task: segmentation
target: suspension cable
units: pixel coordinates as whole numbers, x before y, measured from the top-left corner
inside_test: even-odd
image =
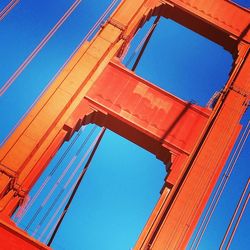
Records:
[[[36,211],[32,218],[29,221],[25,228],[26,232],[30,227],[39,214],[43,208],[47,203],[55,190],[61,182],[77,158],[79,154],[80,153],[79,149],[77,152],[78,154],[75,154],[67,165],[62,174],[61,174],[56,182],[50,191],[44,199],[42,203]],[[79,148],[83,148],[86,144],[92,135],[96,128],[96,127],[97,126],[93,127],[91,131],[86,138]]]
[[[19,2],[21,0],[11,0],[0,12],[0,21],[2,21],[10,12]]]
[[[94,147],[88,160],[82,172],[79,177],[72,193],[58,221],[56,225],[49,241],[47,245],[50,246],[53,241],[56,234],[67,212],[77,191],[86,172],[89,167],[90,164],[100,143],[103,136],[106,130],[106,128],[102,128],[101,132],[99,134],[94,142]]]
[[[118,1],[121,1],[119,0],[113,0],[111,3],[104,12],[101,16],[89,31],[83,39],[83,40],[79,45],[76,50],[82,45],[82,43],[89,39],[94,33],[97,29],[103,22],[106,17],[110,12],[114,6],[115,6]]]
[[[46,88],[50,85],[50,84],[61,71],[62,69],[68,62],[73,56],[82,44],[91,36],[103,21],[115,5],[119,0],[113,0],[112,2],[105,11],[95,24],[83,39],[82,41],[70,56],[66,62],[64,64],[59,70],[55,76],[50,82]],[[37,192],[37,196],[39,195],[43,188],[43,186],[40,187],[41,190]],[[36,197],[32,202],[32,203],[29,207],[33,204],[36,199]],[[76,7],[77,7],[79,3],[78,3],[72,11],[73,12]],[[31,109],[33,107],[36,101],[32,104],[32,105]],[[72,8],[73,6],[77,1],[70,7]],[[78,154],[81,149],[79,147]],[[0,90],[0,97],[1,95],[1,88]],[[26,209],[25,213],[26,213],[28,209]],[[20,221],[19,219],[19,221],[18,224]],[[46,185],[46,183],[44,184]],[[66,13],[65,14],[66,16]],[[44,91],[43,92],[44,94]]]
[[[60,204],[57,208],[53,215],[50,219],[48,223],[46,225],[41,233],[38,238],[39,241],[41,241],[44,235],[56,217],[62,208],[64,204],[65,204],[67,200],[70,196],[75,186],[77,181],[72,185],[72,186],[65,196],[61,203]]]
[[[239,224],[241,220],[247,205],[250,197],[250,193],[248,191],[248,195],[247,198],[244,203],[242,209],[238,218],[236,222],[236,224],[229,239],[227,246],[226,245],[226,250],[228,250],[234,237],[235,233],[237,230]]]
[[[161,16],[159,16],[161,15],[157,16],[152,26],[152,30],[151,28],[150,31],[145,40],[138,56],[131,70],[134,71],[135,71],[142,56],[154,32],[154,31],[158,24]]]
[[[139,51],[140,51],[147,38],[151,32],[154,27],[154,25],[152,25],[141,41],[137,46],[127,61],[125,65],[127,67],[129,66],[131,62]]]
[[[53,202],[47,210],[47,211],[44,215],[35,229],[32,236],[34,236],[40,228],[46,219],[49,214],[52,210],[61,196],[67,188],[70,183],[75,176],[78,171],[87,157],[91,151],[92,149],[95,145],[97,138],[90,146],[89,148],[84,155],[73,172],[70,176],[66,183],[60,191],[58,195],[56,197]],[[98,136],[97,137],[98,139]],[[80,151],[79,152],[80,154]]]
[[[80,43],[70,55],[54,76],[45,87],[44,89],[34,101],[31,105],[11,130],[5,138],[0,145],[0,147],[2,146],[13,133],[17,127],[23,120],[34,106],[40,98],[48,88],[55,79],[60,73],[66,65],[69,62],[86,40],[87,40],[93,35],[96,30],[101,24],[112,9],[119,0],[113,0],[113,2],[109,5],[107,9],[97,21],[91,29],[82,40]]]
[[[244,146],[248,138],[250,131],[249,129],[250,121],[249,121],[240,139],[232,157],[222,178],[218,186],[217,187],[212,200],[204,216],[197,232],[190,248],[191,249],[197,249],[204,234],[209,223],[211,218],[224,190],[227,183],[235,166],[237,161]]]
[[[41,185],[32,198],[27,205],[28,206],[23,207],[23,209],[22,214],[18,214],[18,212],[16,213],[14,218],[17,217],[19,217],[18,221],[16,222],[17,224],[20,223],[20,222],[29,209],[34,203],[45,187],[53,176],[56,171],[62,163],[65,158],[69,152],[75,144],[84,130],[85,126],[83,126],[66,149],[62,155],[53,168],[47,176]],[[22,206],[20,208],[22,211]]]
[[[139,51],[141,52],[136,60],[135,64],[133,66],[134,70],[132,69],[133,72],[138,64],[140,59],[143,54],[148,43],[159,21],[160,17],[161,16],[157,16],[153,24],[141,41],[136,48],[127,61],[125,65],[127,68],[131,62],[134,58],[138,52]]]
[[[243,200],[246,192],[247,192],[248,187],[250,183],[250,178],[249,178],[246,184],[239,200],[237,206],[231,219],[227,229],[225,233],[219,249],[222,250],[222,248],[224,245],[227,237],[237,214]],[[235,232],[233,232],[231,236],[229,241],[231,242]],[[249,191],[248,193],[248,197],[245,203],[245,205],[246,205],[249,198]],[[243,213],[245,209],[243,205],[242,213]],[[237,219],[240,220],[242,215]],[[237,228],[237,226],[234,227],[236,227],[235,231]],[[239,225],[239,222],[238,223]]]
[[[2,96],[17,78],[27,66],[40,51],[47,43],[56,32],[62,25],[73,12],[78,6],[80,4],[81,0],[75,0],[75,1],[67,11],[59,20],[55,25],[49,32],[42,40],[38,45],[30,54],[18,68],[12,75],[4,84],[0,89],[0,96]]]
[[[195,250],[197,250],[201,240],[206,230],[208,225],[215,210],[215,208],[216,208],[221,197],[227,182],[229,179],[229,175],[225,175],[225,178],[223,186],[220,191],[217,198],[216,199],[214,204],[211,203],[210,205],[212,204],[210,213],[205,224],[200,236],[198,239],[197,243],[196,244]],[[238,158],[238,155],[232,168],[232,171]],[[242,151],[242,148],[241,149]]]
[[[199,197],[198,199],[197,193],[199,193],[199,188],[204,186],[203,178],[207,175],[207,169],[211,168],[214,161],[219,156],[217,152],[216,154],[210,154],[199,174],[200,178],[194,184],[193,191],[192,196],[193,194],[194,199],[188,200],[186,202],[183,206],[182,210],[186,211],[185,210],[190,204],[194,202],[196,203],[196,207],[192,207],[191,211],[188,211],[188,215],[186,215],[184,211],[177,219],[175,228],[171,234],[170,238],[170,242],[174,237],[174,236],[178,229],[178,225],[185,217],[185,220],[188,219],[188,224],[192,222],[196,213],[196,208],[201,206],[202,201]],[[188,167],[186,168],[184,173],[179,181],[179,184],[184,182],[185,176],[186,178],[189,174],[189,170],[192,169],[192,164],[191,164],[197,156],[202,143],[200,143],[196,148],[190,160],[189,159]],[[236,113],[234,113],[234,114],[230,116],[228,121],[225,125],[225,130],[229,129],[232,121],[236,118]],[[177,242],[176,243],[176,249],[179,247],[185,236],[184,232],[179,238]],[[224,138],[222,134],[220,134],[217,138],[217,144],[219,145],[224,142]],[[177,189],[175,189],[174,188],[173,195],[177,193],[177,192],[181,187],[178,185]],[[210,177],[209,180],[208,185],[210,185],[211,181],[212,181]],[[148,243],[152,244],[153,239]]]

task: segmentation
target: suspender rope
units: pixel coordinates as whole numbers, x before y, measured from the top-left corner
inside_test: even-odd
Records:
[[[250,132],[249,127],[250,123],[249,121],[243,133],[239,142],[231,159],[221,180],[219,184],[214,193],[213,198],[204,216],[197,232],[190,248],[191,249],[197,249],[208,225],[215,209],[218,203],[226,185],[228,181],[235,166],[241,152],[248,138]]]
[[[49,246],[51,245],[58,230],[69,208],[75,195],[88,168],[93,158],[98,147],[103,136],[105,132],[106,128],[103,128],[98,136],[96,142],[95,140],[95,145],[87,162],[83,169],[83,170],[79,177],[72,193],[57,223],[49,241],[47,245]]]
[[[11,0],[2,10],[1,12],[0,10],[0,21],[2,21],[10,12],[19,2],[19,0]]]
[[[39,223],[36,227],[32,235],[33,236],[35,235],[42,225],[46,219],[49,214],[55,206],[57,202],[67,188],[70,183],[75,176],[82,165],[84,161],[85,161],[93,147],[94,147],[96,139],[90,146],[84,155],[81,160],[77,165],[73,172],[71,174],[67,181],[54,200],[43,216]],[[79,152],[77,155],[81,152],[79,150]]]
[[[150,30],[149,35],[148,33],[144,43],[138,56],[132,68],[132,71],[135,71],[142,56],[149,42],[151,37],[152,37],[153,33],[159,22],[160,18],[160,16],[157,16],[153,24],[151,29]]]
[[[53,214],[49,221],[43,229],[43,230],[40,235],[39,234],[38,240],[41,241],[44,235],[47,231],[50,226],[60,211],[65,203],[66,203],[67,200],[70,196],[76,184],[77,183],[74,183],[65,196],[59,206],[58,206],[56,210]],[[46,239],[45,242],[47,241]]]
[[[40,194],[48,183],[65,158],[71,149],[79,138],[85,127],[82,127],[82,128],[69,145],[58,161],[50,172],[45,179],[30,201],[29,202],[26,207],[24,207],[20,213],[22,214],[18,215],[19,211],[17,212],[15,217],[19,217],[16,223],[19,224],[22,219],[29,209],[34,203],[37,199]]]
[[[80,152],[78,149],[77,154],[75,154],[67,165],[63,172],[60,176],[56,183],[53,186],[48,194],[45,198],[40,206],[36,211],[35,213],[29,221],[26,227],[25,226],[25,230],[28,230],[34,221],[36,219],[40,212],[47,203],[51,197],[53,193],[61,182],[73,164],[77,158]],[[94,131],[96,127],[94,127],[91,131],[87,137],[81,145],[80,148],[83,148],[86,144],[90,138]]]
[[[234,221],[238,212],[245,195],[247,191],[248,187],[250,183],[250,179],[249,178],[246,184],[239,200],[236,208],[232,217],[230,221],[230,223],[225,233],[219,249],[222,250],[225,243],[227,237]],[[231,235],[228,243],[226,249],[228,249],[228,248],[231,243],[233,237],[243,213],[248,202],[249,198],[249,191],[248,194],[246,201],[244,203],[243,207],[239,216],[237,222]]]
[[[226,250],[228,250],[234,237],[235,233],[237,230],[239,224],[241,220],[247,205],[250,197],[250,194],[249,191],[246,199],[244,203],[239,216],[236,222],[236,224],[232,232],[227,245],[226,248]]]
[[[5,143],[8,138],[12,135],[17,126],[21,123],[28,113],[34,106],[42,95],[44,93],[54,80],[59,74],[65,66],[75,54],[82,44],[92,36],[96,30],[101,24],[112,9],[119,0],[113,0],[113,1],[108,7],[106,10],[94,25],[91,29],[86,35],[80,43],[65,62],[60,68],[51,80],[40,94],[35,100],[25,113],[19,120],[16,124],[8,134],[0,145],[1,146]],[[0,97],[1,95],[1,88],[0,90]]]
[[[3,94],[12,83],[19,75],[21,72],[33,58],[40,50],[42,47],[38,50],[36,49],[40,47],[40,46],[43,41],[47,42],[56,31],[63,23],[69,15],[73,12],[80,2],[82,0],[76,0],[74,4],[71,7],[58,22],[46,37],[44,38],[46,41],[43,40],[31,54],[24,62],[12,76],[16,78],[11,78],[9,79],[10,83],[8,83],[3,86],[0,90],[0,96]],[[120,0],[113,0],[112,2],[105,11],[95,24],[87,34],[81,43],[72,54],[69,59],[74,55],[79,47],[90,37],[104,20],[109,13],[115,5]],[[23,213],[22,217],[26,214],[27,210],[31,207],[49,180],[50,180],[51,176],[49,176],[42,185],[37,192],[28,205],[25,209]],[[83,145],[78,149],[77,154],[77,156],[82,149]],[[26,229],[28,229],[32,223],[26,227]],[[9,85],[5,90],[2,88],[6,88],[4,86],[6,86]],[[22,218],[19,218],[18,223],[20,222]],[[38,209],[38,214],[40,211],[42,209]],[[65,64],[63,66],[69,61],[68,59]],[[56,170],[52,170],[53,173]],[[46,45],[44,43],[42,46]],[[33,53],[36,52],[36,54]],[[3,93],[1,92],[4,91]]]
[[[110,12],[117,2],[121,0],[113,0],[102,15],[93,26],[84,38],[83,40],[77,48],[78,49],[82,44],[84,42],[90,38],[94,33],[96,30],[102,23],[106,17]]]
[[[73,12],[77,7],[80,4],[81,0],[76,0],[63,16],[60,19],[50,31],[42,40],[38,45],[24,61],[12,75],[4,84],[0,89],[0,96],[2,96],[6,91],[18,77],[27,66],[40,51],[51,38],[55,33],[62,25]]]
[[[140,51],[147,38],[151,32],[154,27],[154,26],[153,24],[141,41],[135,49],[125,64],[126,68],[127,67],[129,66],[131,62],[134,58],[138,52],[139,51]],[[127,51],[129,48],[128,46]]]

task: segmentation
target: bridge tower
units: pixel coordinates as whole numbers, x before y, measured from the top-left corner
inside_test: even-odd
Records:
[[[93,123],[106,127],[151,152],[165,163],[168,171],[160,197],[134,248],[146,250],[184,249],[197,223],[241,129],[240,120],[248,106],[250,89],[249,78],[250,66],[249,47],[250,37],[249,26],[250,16],[248,11],[228,1],[220,0],[201,1],[195,0],[123,0],[115,11],[92,40],[84,43],[6,142],[0,150],[0,232],[1,248],[6,249],[50,249],[45,245],[39,242],[17,227],[10,218],[65,140],[69,140],[73,134],[84,124]],[[171,19],[217,43],[233,54],[234,64],[227,83],[212,110],[185,101],[153,85],[125,67],[120,61],[137,30],[153,16],[161,16]]]

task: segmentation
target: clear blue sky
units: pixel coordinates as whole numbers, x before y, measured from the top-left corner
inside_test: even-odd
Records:
[[[159,197],[159,192],[164,182],[165,170],[163,164],[152,155],[128,141],[109,131],[105,136],[64,221],[52,245],[55,250],[120,250],[132,248],[155,204]],[[206,104],[215,91],[220,90],[226,82],[232,63],[232,56],[221,47],[183,27],[171,21],[162,18],[135,73],[183,99],[195,101],[202,106]],[[39,54],[0,99],[0,142],[3,142],[7,135],[34,101],[68,57],[74,50],[111,1],[107,0],[83,0],[81,4]],[[20,0],[20,2],[0,24],[0,87],[5,82],[71,5],[74,0],[61,0],[57,1],[41,0]],[[199,249],[217,249],[225,231],[242,190],[249,176],[250,144],[248,140],[225,191],[225,193],[218,206]],[[249,219],[250,209],[249,204],[246,211],[232,245],[232,249],[249,249],[250,239],[248,233],[250,226]],[[83,133],[64,163],[65,167],[78,148],[90,129],[88,126]],[[139,33],[133,41],[129,55],[152,24],[153,18]],[[42,196],[20,224],[23,228],[42,201]],[[66,143],[48,168],[52,168],[70,143]],[[249,110],[242,119],[242,124],[246,124],[250,116]],[[40,215],[30,229],[31,235],[42,215]],[[236,1],[245,6],[250,6],[250,0]],[[2,0],[0,4],[1,9],[10,1]],[[75,163],[80,161],[83,151]],[[59,170],[53,180],[60,175]],[[41,177],[40,184],[45,177]],[[42,232],[41,228],[37,236]],[[128,57],[124,59],[125,64]]]

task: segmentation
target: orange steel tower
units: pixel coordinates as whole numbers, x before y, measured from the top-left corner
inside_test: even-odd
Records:
[[[153,153],[166,164],[167,174],[160,198],[142,232],[134,248],[146,250],[184,249],[197,223],[241,128],[240,120],[248,105],[250,88],[249,80],[250,68],[249,46],[250,38],[249,26],[250,16],[249,11],[225,0],[202,1],[198,0],[123,0],[110,18],[92,40],[84,43],[47,90],[0,150],[0,231],[1,249],[48,249],[48,247],[32,238],[25,232],[15,226],[10,217],[23,200],[64,141],[69,139],[83,124],[94,123],[108,128]],[[235,61],[227,83],[213,109],[204,108],[184,101],[140,78],[122,64],[121,59],[135,33],[151,16],[161,16],[172,19],[177,22],[219,44],[232,53]]]

